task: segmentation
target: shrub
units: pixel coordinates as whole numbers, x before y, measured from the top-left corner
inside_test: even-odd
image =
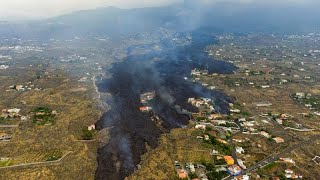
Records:
[[[55,156],[51,156],[45,161],[55,161],[60,159],[62,157]]]
[[[83,135],[82,136],[83,140],[92,140],[93,138],[94,133],[93,132],[86,129],[83,130]]]
[[[53,113],[52,115],[52,110],[47,107],[38,107],[33,111],[32,111],[34,114],[32,118],[33,123],[36,124],[41,125],[50,124],[48,123],[53,124],[55,119],[54,120],[55,115]]]
[[[245,116],[249,116],[250,115],[249,112],[242,112],[242,115]]]
[[[194,173],[190,173],[189,176],[190,179],[198,178],[196,177],[198,176]]]
[[[206,131],[212,131],[214,129],[212,127],[208,126],[206,127]]]

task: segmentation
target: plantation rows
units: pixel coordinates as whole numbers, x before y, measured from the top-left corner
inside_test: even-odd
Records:
[[[58,150],[54,150],[56,151],[45,152],[47,153],[40,153],[42,152],[35,153],[25,154],[21,156],[14,159],[14,164],[30,163],[39,162],[52,161],[57,160],[61,158],[63,154],[63,152]]]

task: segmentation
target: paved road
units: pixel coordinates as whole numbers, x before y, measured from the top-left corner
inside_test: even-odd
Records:
[[[236,150],[235,146],[233,142],[233,135],[231,135],[229,139],[229,143],[231,146],[232,154],[233,160],[234,158],[235,164],[239,165],[238,164],[238,160],[236,152]]]
[[[239,165],[238,162],[238,158],[236,152],[236,148],[233,141],[233,137],[243,132],[243,127],[241,126],[239,121],[237,119],[236,124],[240,127],[240,131],[233,134],[231,134],[231,136],[229,140],[229,144],[231,145],[232,151],[232,156],[235,161],[235,164]]]
[[[290,152],[301,147],[311,143],[315,141],[320,139],[320,136],[313,136],[309,138],[311,139],[299,143],[293,146],[289,147],[285,149],[281,152],[277,154],[273,154],[265,158],[254,165],[250,167],[243,171],[242,171],[241,175],[243,175],[259,168],[264,166],[277,160],[281,157]],[[230,180],[234,177],[229,176],[229,177],[224,180]]]
[[[64,160],[65,157],[72,153],[70,150],[69,152],[68,152],[59,159],[54,161],[47,161],[41,162],[27,163],[16,165],[1,167],[0,166],[0,171],[3,170],[5,170],[15,168],[27,168],[41,166],[51,165],[55,165],[59,164],[62,160]]]
[[[0,125],[0,128],[16,128],[20,125]]]

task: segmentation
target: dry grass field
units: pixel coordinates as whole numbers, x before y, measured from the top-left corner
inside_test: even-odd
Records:
[[[161,136],[160,140],[159,145],[156,149],[151,150],[144,155],[141,164],[142,168],[136,171],[133,175],[128,178],[130,180],[148,179],[149,180],[157,179],[162,180],[176,179],[177,175],[174,164],[175,161],[178,161],[184,164],[188,162],[199,162],[206,161],[210,162],[212,157],[210,156],[211,149],[203,147],[198,139],[193,135],[199,131],[189,127],[185,129],[173,129],[170,133]]]
[[[1,82],[3,82],[1,89],[0,108],[17,108],[21,109],[21,115],[28,116],[36,107],[47,107],[58,112],[54,119],[54,123],[49,125],[37,125],[33,123],[31,119],[21,122],[18,119],[19,128],[9,129],[12,134],[12,138],[10,142],[0,142],[0,158],[11,158],[11,165],[19,165],[25,163],[47,162],[63,156],[68,153],[60,162],[37,165],[29,165],[18,167],[8,167],[4,169],[0,169],[0,179],[93,179],[96,167],[96,149],[98,145],[96,142],[81,142],[82,129],[96,122],[99,118],[101,114],[101,110],[96,106],[96,102],[92,100],[92,96],[95,92],[91,84],[79,83],[76,78],[67,75],[61,71],[53,71],[44,76],[39,79],[33,79],[31,83],[42,90],[10,91],[6,91],[11,84],[27,84],[34,74],[26,72],[21,72],[15,76],[11,74],[7,76],[1,76]],[[6,131],[6,129],[0,129],[0,131]]]

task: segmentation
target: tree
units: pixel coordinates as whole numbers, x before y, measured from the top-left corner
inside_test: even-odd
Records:
[[[93,138],[93,132],[87,129],[84,129],[83,132],[82,138],[85,140],[92,140]]]
[[[219,180],[223,179],[224,175],[225,177],[225,172],[220,172],[212,171],[206,174],[209,180]]]
[[[198,176],[194,173],[190,173],[189,176],[190,179],[198,178],[196,177]]]
[[[242,112],[242,115],[245,116],[249,116],[250,115],[249,112]]]
[[[214,129],[212,127],[208,126],[206,127],[206,131],[212,131]]]

